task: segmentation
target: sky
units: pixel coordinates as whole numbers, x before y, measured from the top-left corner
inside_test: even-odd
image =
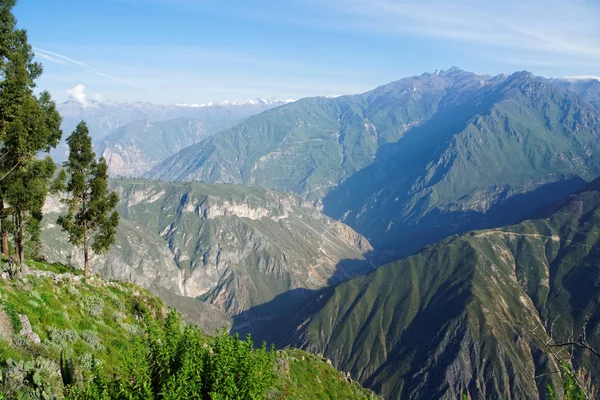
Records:
[[[38,82],[38,88],[49,90],[57,101],[100,99],[119,101],[145,101],[157,103],[204,103],[210,101],[264,98],[284,100],[320,95],[328,96],[359,93],[401,78],[456,66],[466,70],[493,74],[527,70],[546,77],[600,76],[600,0],[322,0],[20,0],[15,10],[19,27],[27,29],[30,41],[45,72]]]

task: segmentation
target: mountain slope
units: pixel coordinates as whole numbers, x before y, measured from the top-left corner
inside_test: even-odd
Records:
[[[326,214],[347,223],[370,240],[376,248],[393,252],[396,257],[410,254],[427,244],[451,234],[517,222],[541,206],[558,200],[600,174],[600,114],[575,94],[525,72],[493,77],[470,73],[454,68],[448,71],[401,80],[360,95],[326,99],[305,99],[250,118],[237,126],[183,150],[152,170],[147,176],[161,179],[237,183],[295,192],[311,200],[323,202]]]
[[[572,78],[552,79],[551,78],[550,83],[575,93],[596,108],[600,108],[600,80],[595,77],[576,77]]]
[[[213,133],[200,122],[186,118],[179,118],[172,120],[157,122],[151,122],[147,120],[136,121],[122,126],[106,137],[97,145],[96,150],[99,155],[105,158],[108,164],[110,174],[114,176],[140,176],[156,165],[183,148],[199,142]]]
[[[154,122],[183,118],[197,119],[209,130],[215,132],[231,127],[248,117],[286,103],[259,99],[254,101],[238,102],[210,103],[206,105],[163,105],[140,102],[130,103],[124,103],[109,101],[96,101],[92,100],[76,101],[68,101],[57,105],[57,109],[63,118],[62,126],[64,139],[71,133],[80,121],[85,120],[88,126],[92,138],[95,144],[122,126],[132,122],[143,120]],[[64,161],[68,154],[68,148],[64,140],[59,147],[51,152],[52,157],[58,162]]]
[[[380,144],[397,141],[406,131],[435,114],[438,103],[445,89],[454,84],[475,79],[475,74],[456,74],[451,72],[445,75],[429,75],[406,79],[377,89],[363,95],[338,97],[333,99],[321,98],[308,98],[267,112],[260,116],[252,118],[229,130],[184,150],[150,172],[148,176],[169,180],[188,180],[255,185],[282,191],[293,191],[313,200],[318,200],[343,180],[371,163]],[[485,80],[490,77],[480,76]]]
[[[584,328],[591,347],[600,348],[600,310],[597,306],[600,300],[600,179],[579,194],[571,196],[543,218],[500,229],[478,231],[450,238],[426,248],[415,255],[378,269],[366,276],[353,279],[325,292],[295,315],[274,322],[280,328],[277,332],[266,330],[262,333],[282,346],[293,345],[330,357],[337,367],[347,371],[368,387],[389,398],[423,399],[432,398],[455,399],[467,394],[472,398],[500,399],[509,398],[532,399],[545,398],[545,383],[551,383],[558,366],[545,344],[551,332],[554,339],[565,342]],[[576,369],[595,378],[596,386],[600,375],[600,360],[589,352],[575,348],[573,364]]]
[[[91,269],[107,276],[112,276],[138,283],[159,293],[164,290],[176,295],[198,299],[233,316],[256,306],[256,318],[275,314],[303,299],[301,290],[313,290],[337,283],[372,269],[372,264],[366,257],[372,249],[368,241],[348,227],[323,215],[319,210],[294,195],[238,186],[206,184],[170,184],[158,182],[118,180],[112,182],[112,188],[122,197],[118,209],[122,218],[115,246],[107,254],[94,258]],[[49,259],[64,262],[68,254],[74,254],[73,262],[80,262],[80,254],[66,244],[66,237],[53,223],[59,210],[48,202],[46,211],[55,211],[47,216],[42,236],[53,244],[43,251]],[[275,297],[291,290],[296,290],[299,296],[291,296],[273,308],[261,308]]]

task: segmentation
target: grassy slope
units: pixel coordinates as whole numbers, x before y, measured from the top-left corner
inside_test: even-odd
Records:
[[[5,365],[7,359],[44,359],[56,373],[61,349],[65,348],[73,354],[77,369],[85,368],[91,354],[101,360],[108,372],[112,371],[118,364],[125,348],[130,345],[130,339],[140,328],[137,317],[140,307],[145,307],[158,318],[162,318],[167,310],[160,300],[149,292],[134,285],[113,281],[106,281],[96,278],[80,282],[64,275],[58,278],[29,276],[22,279],[8,280],[0,279],[0,293],[3,310],[12,322],[12,326],[2,326],[3,337],[0,341],[0,364]],[[350,382],[323,359],[295,349],[277,352],[276,368],[280,377],[272,393],[272,398],[307,399],[323,398],[356,399],[375,398],[372,394],[354,382]],[[18,332],[21,328],[17,314],[27,315],[34,331],[40,336],[41,344],[33,344],[16,335],[10,341],[11,329]],[[30,262],[30,267],[36,270],[45,270],[57,273],[68,272],[64,266]],[[50,375],[53,384],[60,385],[60,377],[55,373]]]

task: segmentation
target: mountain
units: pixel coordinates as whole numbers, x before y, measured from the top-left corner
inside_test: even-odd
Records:
[[[177,183],[171,184],[147,181],[115,180],[111,187],[120,195],[121,203],[118,208],[122,219],[113,248],[104,255],[94,257],[91,263],[92,270],[103,275],[137,283],[189,308],[185,298],[199,300],[211,309],[220,311],[213,318],[222,318],[222,312],[232,317],[253,308],[253,312],[246,322],[274,315],[304,299],[302,293],[335,284],[374,269],[368,257],[373,249],[367,240],[342,223],[325,216],[316,208],[296,195],[276,193],[268,190],[229,185]],[[43,254],[51,261],[65,262],[69,260],[77,266],[81,263],[81,254],[66,243],[66,236],[54,222],[61,211],[61,203],[49,198],[45,208],[45,219],[42,237],[45,244]],[[274,307],[261,307],[275,297],[293,291]]]
[[[596,108],[600,110],[600,78],[596,77],[573,77],[567,78],[550,79],[549,82],[554,85],[573,92]]]
[[[492,77],[453,69],[400,80],[360,95],[305,99],[257,115],[232,128],[184,149],[152,170],[147,177],[176,181],[189,180],[254,185],[281,191],[293,191],[310,200],[323,203],[325,214],[343,221],[368,238],[375,248],[387,251],[395,258],[413,253],[427,244],[456,233],[518,222],[540,207],[558,200],[600,175],[600,113],[576,94],[525,72]]]
[[[96,148],[97,153],[106,159],[109,166],[109,173],[114,176],[140,176],[158,164],[185,147],[199,142],[213,133],[200,122],[183,117],[177,119],[158,122],[151,122],[147,120],[140,120],[124,125],[100,141]]]
[[[582,380],[598,386],[600,373],[600,360],[592,353],[579,347],[551,348],[548,343],[576,341],[583,329],[591,348],[600,348],[600,266],[600,179],[581,191],[548,210],[542,218],[499,229],[475,231],[443,240],[406,259],[381,267],[367,275],[353,279],[320,293],[296,313],[270,322],[279,329],[266,329],[262,335],[284,347],[290,345],[326,355],[340,369],[350,371],[353,377],[387,398],[418,399],[453,399],[466,397],[473,399],[540,399],[546,397],[545,384],[556,386],[557,359],[551,353],[563,355],[573,352],[572,364]]]
[[[163,105],[141,102],[127,103],[110,101],[100,101],[86,99],[78,101],[71,100],[57,105],[57,109],[63,118],[62,129],[64,140],[71,133],[79,122],[85,120],[90,130],[90,134],[95,144],[122,126],[135,121],[146,120],[150,122],[165,121],[184,117],[198,120],[209,130],[215,132],[231,127],[250,116],[280,105],[285,104],[290,101],[274,101],[262,99],[249,101],[221,102],[202,104],[185,104]],[[63,140],[57,149],[51,152],[52,157],[58,162],[64,161],[68,153],[68,148]]]

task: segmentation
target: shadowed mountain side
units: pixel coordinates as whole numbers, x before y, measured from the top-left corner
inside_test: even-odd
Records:
[[[554,176],[555,181],[546,183],[536,182],[534,190],[517,192],[508,185],[491,187],[460,198],[457,202],[441,207],[432,207],[427,204],[427,199],[422,199],[421,204],[417,204],[414,212],[406,213],[405,208],[399,201],[389,201],[389,196],[385,196],[385,189],[379,194],[386,199],[369,203],[369,220],[344,219],[343,210],[334,210],[335,197],[349,199],[355,182],[374,182],[378,166],[372,166],[356,174],[324,200],[324,212],[333,217],[341,218],[343,222],[356,226],[357,231],[376,244],[383,262],[391,262],[412,254],[426,246],[449,236],[479,229],[487,229],[507,226],[539,214],[540,210],[549,207],[586,186],[588,182],[579,177]],[[474,209],[469,205],[480,200],[487,202],[484,209]]]
[[[381,267],[370,273],[316,293],[295,310],[260,327],[252,334],[280,347],[297,346],[329,358],[340,370],[350,371],[353,377],[386,397],[408,399],[455,399],[467,394],[469,398],[504,399],[508,398],[539,399],[546,395],[545,384],[560,385],[554,372],[559,368],[547,345],[551,332],[554,339],[564,342],[584,329],[591,348],[600,348],[600,307],[600,202],[600,179],[556,205],[554,212],[541,219],[525,221],[505,228],[475,231],[438,242],[403,260]],[[572,364],[583,380],[599,386],[600,360],[585,349],[574,348]]]
[[[233,323],[231,329],[232,334],[236,332],[243,336],[247,333],[257,334],[261,337],[267,337],[266,332],[273,328],[272,321],[277,321],[282,318],[297,314],[299,310],[311,304],[318,295],[326,293],[328,288],[312,290],[304,288],[297,288],[275,296],[272,300],[251,308],[232,317]],[[374,257],[374,253],[365,254],[366,260],[349,259],[340,261],[336,267],[336,271],[331,277],[328,282],[329,287],[335,286],[355,276],[364,274],[369,269],[376,269],[375,264],[369,261]],[[271,342],[276,342],[273,337],[268,337]],[[282,326],[277,323],[273,326]]]

